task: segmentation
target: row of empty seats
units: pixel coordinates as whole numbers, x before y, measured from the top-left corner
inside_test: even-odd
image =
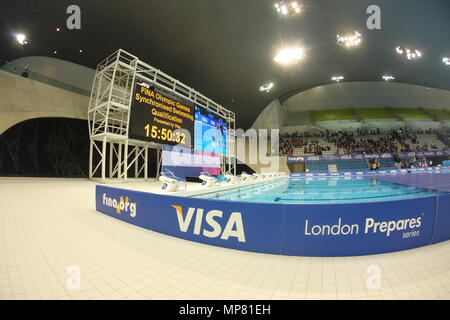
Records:
[[[337,171],[349,171],[368,170],[369,168],[367,160],[359,159],[350,159],[348,160],[341,160],[319,161],[314,161],[306,162],[306,166],[307,172],[324,172],[335,171],[329,169],[335,166]]]

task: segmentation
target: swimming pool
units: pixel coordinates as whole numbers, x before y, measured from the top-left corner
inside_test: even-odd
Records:
[[[109,216],[153,231],[184,239],[216,246],[248,251],[275,254],[301,256],[347,256],[385,253],[415,248],[444,241],[450,240],[450,183],[448,173],[410,173],[405,174],[356,177],[284,178],[251,183],[244,185],[233,185],[219,191],[203,189],[189,195],[167,195],[96,185],[96,210]]]
[[[380,181],[372,178],[360,177],[337,177],[335,178],[288,179],[284,179],[245,187],[239,187],[228,190],[197,195],[195,197],[211,199],[234,201],[258,202],[267,203],[332,203],[355,202],[364,202],[405,199],[432,195],[436,195],[439,191],[400,184]]]

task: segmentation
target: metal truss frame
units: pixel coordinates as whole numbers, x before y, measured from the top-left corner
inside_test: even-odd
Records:
[[[105,182],[127,181],[131,179],[148,180],[149,148],[157,149],[157,176],[159,176],[161,165],[161,155],[162,145],[153,143],[130,139],[128,135],[129,131],[130,111],[134,87],[136,80],[142,80],[164,91],[192,102],[213,112],[226,120],[228,125],[227,136],[228,155],[222,157],[222,172],[236,173],[235,140],[235,114],[186,85],[142,61],[137,57],[123,50],[119,49],[101,62],[97,67],[92,88],[88,112],[90,142],[89,165],[89,179]]]

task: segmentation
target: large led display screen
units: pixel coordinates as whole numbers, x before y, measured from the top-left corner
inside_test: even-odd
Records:
[[[177,145],[189,148],[193,148],[194,116],[194,106],[187,102],[183,101],[179,98],[173,97],[141,81],[137,81],[134,92],[130,113],[129,138],[139,140],[152,142],[167,145]]]
[[[194,145],[194,149],[221,155],[227,154],[227,124],[225,120],[212,112],[201,107],[195,106],[195,119],[194,130],[195,134]]]

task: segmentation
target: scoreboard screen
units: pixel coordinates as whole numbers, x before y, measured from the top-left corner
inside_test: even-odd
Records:
[[[137,81],[133,95],[130,113],[129,138],[138,140],[151,142],[168,145],[178,145],[185,148],[193,148],[194,130],[194,115],[195,109],[193,105],[178,98],[167,94],[141,81]]]
[[[194,131],[195,135],[194,144],[194,149],[222,155],[227,154],[227,122],[223,118],[204,108],[195,106],[195,116]]]

